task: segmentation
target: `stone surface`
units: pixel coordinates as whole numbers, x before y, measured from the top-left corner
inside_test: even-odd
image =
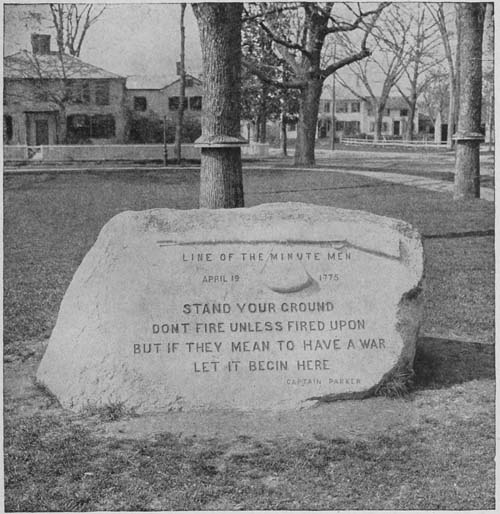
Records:
[[[77,271],[63,300],[55,328],[36,377],[51,390],[65,407],[77,409],[90,405],[105,405],[119,402],[140,412],[200,408],[278,409],[300,407],[316,399],[354,397],[369,393],[397,373],[408,371],[412,365],[421,313],[421,284],[423,273],[423,251],[419,235],[407,223],[362,212],[296,203],[260,205],[249,209],[180,211],[166,209],[120,213],[105,226]]]

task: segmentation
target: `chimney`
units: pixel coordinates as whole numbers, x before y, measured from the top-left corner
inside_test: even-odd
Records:
[[[31,34],[31,41],[33,54],[38,55],[46,55],[50,54],[50,42],[51,36],[44,34]]]

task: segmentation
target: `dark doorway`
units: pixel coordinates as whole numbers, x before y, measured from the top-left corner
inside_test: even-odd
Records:
[[[12,116],[8,115],[4,115],[4,129],[3,127],[4,144],[8,143],[12,140],[13,134],[13,123]]]
[[[400,134],[400,121],[394,121],[393,135],[395,136],[399,136]]]
[[[448,137],[448,125],[446,124],[442,124],[441,127],[441,142],[446,142]]]
[[[49,134],[48,119],[40,119],[35,121],[36,139],[36,146],[45,145],[49,145]]]

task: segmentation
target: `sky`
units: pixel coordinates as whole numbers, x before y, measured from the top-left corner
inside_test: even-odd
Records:
[[[142,76],[175,78],[176,63],[179,59],[180,45],[180,5],[175,3],[108,3],[104,12],[94,26],[89,30],[80,56],[82,60],[123,76],[141,75]],[[4,3],[4,55],[9,55],[23,49],[31,50],[30,35],[35,32],[50,33],[51,19],[48,4],[37,3],[12,4]],[[201,71],[201,52],[197,24],[191,7],[188,5],[185,14],[186,38],[186,70],[197,77]],[[32,11],[45,17],[41,24],[33,21],[33,16],[28,16]],[[56,49],[55,36],[52,40],[52,50]]]
[[[105,11],[96,23],[89,31],[80,56],[82,60],[123,76],[137,75],[175,77],[176,69],[175,63],[179,60],[180,46],[180,4],[168,4],[148,3],[118,4],[106,4]],[[50,19],[47,4],[4,4],[4,55],[9,55],[23,49],[31,50],[30,36],[32,32],[49,33]],[[188,6],[185,13],[186,39],[186,70],[196,76],[201,72],[201,52],[197,25],[192,9]],[[33,21],[26,21],[29,11],[47,15],[46,21],[39,24]],[[56,50],[56,44],[53,36],[51,49]]]
[[[160,3],[108,3],[104,12],[97,22],[89,31],[80,57],[87,62],[123,76],[131,76],[136,75],[163,78],[168,82],[176,78],[176,63],[179,59],[180,45],[180,5],[176,3]],[[51,22],[48,4],[37,3],[25,4],[4,3],[4,55],[9,55],[21,49],[31,49],[30,36],[33,32],[48,33]],[[201,71],[201,52],[197,24],[191,7],[189,4],[185,13],[186,39],[186,70],[197,77]],[[29,11],[44,15],[46,20],[41,23],[34,22],[32,17],[28,17]],[[377,92],[383,80],[374,69],[373,78],[373,86]],[[349,82],[355,84],[355,78],[349,78],[349,68],[343,68],[342,73]],[[52,50],[56,49],[55,41],[53,37]],[[331,77],[326,82],[331,85]],[[393,95],[398,93],[393,89]]]

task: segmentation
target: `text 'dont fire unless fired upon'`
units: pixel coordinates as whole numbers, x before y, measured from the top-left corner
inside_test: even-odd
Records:
[[[65,407],[74,408],[119,402],[140,412],[197,408],[281,409],[304,406],[315,400],[368,394],[399,371],[411,370],[421,315],[421,285],[423,274],[423,253],[419,234],[401,221],[360,212],[302,204],[269,204],[247,209],[178,211],[166,209],[138,212],[125,212],[110,220],[76,272],[62,303],[57,322],[36,377],[50,389]]]

